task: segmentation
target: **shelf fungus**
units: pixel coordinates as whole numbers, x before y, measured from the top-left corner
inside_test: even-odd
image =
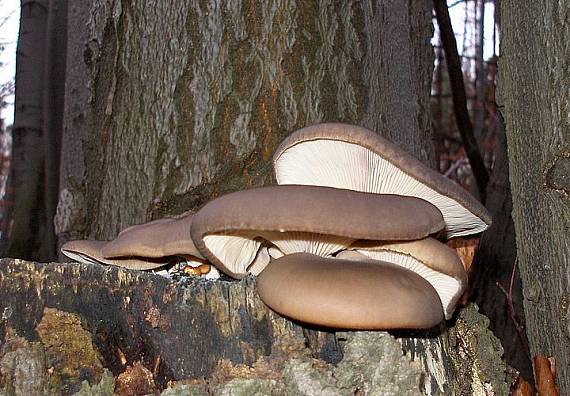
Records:
[[[168,266],[171,274],[181,274],[189,276],[201,276],[211,280],[219,278],[219,272],[209,266],[193,244],[189,234],[193,216],[189,215],[178,219],[161,219],[142,224],[129,227],[124,230],[112,241],[77,240],[64,244],[61,249],[62,253],[68,257],[79,262],[88,263],[94,263],[118,266],[130,269],[145,270],[158,270]]]
[[[335,123],[323,123],[301,129],[293,133],[282,142],[273,157],[275,173],[278,184],[320,185],[378,194],[392,194],[418,197],[435,205],[441,212],[445,221],[445,233],[448,238],[483,232],[491,223],[491,217],[487,211],[479,202],[460,186],[433,170],[429,168],[397,146],[368,129],[351,125]]]
[[[186,217],[161,219],[129,227],[119,233],[117,237],[102,248],[102,253],[105,258],[110,258],[130,256],[139,256],[151,258],[158,258],[176,255],[191,256],[200,259],[204,259],[197,249],[190,238],[190,232],[193,216],[188,214]]]
[[[457,302],[465,290],[467,283],[467,275],[461,260],[455,251],[432,237],[419,240],[413,241],[384,242],[378,241],[358,241],[349,247],[353,250],[340,252],[336,257],[354,260],[371,259],[378,261],[387,262],[410,270],[427,280],[437,293],[446,319],[450,319],[454,311]]]
[[[192,239],[201,254],[222,271],[233,277],[240,278],[250,273],[256,275],[262,272],[271,259],[294,253],[311,253],[321,256],[330,256],[339,251],[346,249],[355,241],[361,239],[384,240],[410,240],[423,238],[440,231],[444,225],[441,213],[431,204],[421,199],[383,194],[371,194],[327,187],[287,185],[257,188],[235,192],[216,199],[207,204],[195,214],[191,231]]]
[[[369,330],[392,329],[430,328],[442,321],[443,313],[438,295],[434,289],[424,278],[405,268],[386,262],[370,260],[355,261],[331,257],[324,257],[303,253],[297,253],[280,258],[271,262],[257,278],[257,286],[260,297],[269,307],[286,317],[304,322],[328,327],[346,329],[365,329]]]
[[[365,128],[343,124],[325,123],[304,128],[293,133],[281,143],[273,158],[278,186],[255,188],[228,194],[208,202],[196,214],[174,219],[163,219],[125,229],[112,242],[76,241],[65,244],[61,252],[77,261],[107,264],[139,269],[153,269],[167,264],[173,256],[195,261],[180,272],[208,277],[221,271],[237,279],[252,274],[258,276],[257,284],[260,297],[269,307],[289,318],[316,325],[347,329],[429,328],[452,316],[456,305],[467,284],[466,272],[456,252],[437,240],[482,232],[491,225],[490,215],[480,203],[458,185],[423,164],[395,145]]]
[[[136,257],[119,257],[111,259],[105,258],[100,250],[108,243],[107,241],[85,240],[76,240],[65,243],[60,250],[64,255],[80,263],[112,265],[123,267],[128,269],[147,270],[152,270],[169,264],[171,257],[158,258]]]

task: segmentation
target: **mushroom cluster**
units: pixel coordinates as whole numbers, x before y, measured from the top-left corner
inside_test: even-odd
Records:
[[[176,219],[164,219],[128,228],[110,242],[74,241],[64,245],[61,251],[72,259],[142,269],[153,269],[166,264],[174,257],[181,257],[198,266],[207,261],[229,276],[239,278],[252,274],[256,275],[259,295],[266,305],[286,317],[315,325],[347,329],[429,328],[452,316],[457,302],[466,287],[467,277],[464,267],[457,253],[439,240],[478,233],[490,226],[491,220],[485,208],[462,188],[440,174],[428,168],[392,143],[364,128],[344,124],[326,123],[304,128],[293,133],[278,148],[273,159],[278,186],[256,188],[227,194],[206,204],[195,214]]]

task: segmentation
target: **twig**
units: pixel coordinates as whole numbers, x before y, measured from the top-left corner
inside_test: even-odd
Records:
[[[505,296],[510,319],[515,327],[515,330],[517,334],[517,337],[522,346],[525,353],[530,361],[532,359],[529,348],[525,340],[524,333],[524,327],[520,323],[514,305],[512,294],[514,283],[515,276],[517,265],[517,260],[515,260],[513,264],[513,268],[511,274],[510,282],[508,291],[498,282],[496,282],[496,285],[499,289]]]
[[[462,166],[467,165],[469,164],[468,160],[464,158],[461,158],[456,161],[448,168],[444,174],[445,177],[451,177],[452,173],[456,170]]]

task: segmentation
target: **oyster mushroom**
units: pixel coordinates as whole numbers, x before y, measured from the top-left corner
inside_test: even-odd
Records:
[[[410,270],[388,263],[371,260],[357,261],[328,257],[322,257],[305,253],[297,253],[280,258],[271,262],[257,278],[257,289],[262,301],[275,311],[289,318],[316,325],[346,329],[374,330],[387,329],[429,328],[438,324],[443,318],[443,312],[438,295],[432,286],[424,279]]]
[[[371,194],[327,187],[288,185],[258,188],[231,193],[211,201],[194,215],[191,231],[192,238],[199,251],[212,263],[228,275],[239,278],[249,273],[259,274],[268,263],[271,255],[275,257],[298,252],[306,252],[327,256],[346,248],[354,241],[360,239],[389,240],[409,240],[423,238],[443,229],[443,219],[440,212],[431,204],[418,198]]]
[[[340,252],[336,257],[354,260],[372,259],[391,263],[413,271],[428,281],[438,294],[446,319],[450,319],[454,311],[457,302],[465,290],[467,283],[467,275],[461,260],[455,251],[444,244],[432,238],[426,238],[421,240],[392,242],[364,241],[357,241],[349,248],[354,250]]]
[[[66,256],[80,263],[112,265],[123,267],[128,269],[147,270],[152,270],[167,265],[172,257],[155,258],[137,257],[125,257],[110,259],[104,257],[101,250],[107,243],[106,241],[86,240],[76,240],[65,243],[61,248],[61,252]]]
[[[190,237],[190,230],[192,222],[192,215],[188,215],[180,218],[175,218],[161,219],[142,224],[129,227],[119,233],[117,237],[102,247],[102,253],[105,258],[110,258],[132,256],[154,258],[158,258],[176,255],[191,256],[200,259],[204,259],[193,243]]]
[[[279,184],[319,185],[379,194],[392,194],[418,197],[431,203],[440,210],[445,221],[445,231],[448,238],[482,232],[491,224],[491,218],[486,209],[473,197],[461,187],[437,172],[427,167],[397,146],[368,129],[351,125],[334,123],[323,123],[298,130],[285,139],[278,148],[273,158],[276,178]]]

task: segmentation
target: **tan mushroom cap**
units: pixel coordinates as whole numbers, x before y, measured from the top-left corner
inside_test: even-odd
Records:
[[[152,258],[157,258],[176,255],[193,256],[199,258],[203,258],[195,246],[190,236],[190,232],[192,221],[192,215],[188,215],[180,218],[175,218],[161,219],[142,224],[129,227],[119,233],[117,237],[102,248],[102,253],[105,258],[132,256]]]
[[[461,260],[455,250],[431,237],[414,241],[387,242],[371,241],[357,241],[350,246],[351,252],[356,252],[350,257],[348,252],[340,252],[336,257],[360,260],[364,257],[371,259],[387,262],[409,269],[426,279],[436,290],[440,298],[446,319],[450,319],[454,311],[457,302],[465,290],[467,283],[467,275]]]
[[[273,158],[276,177],[279,184],[303,184],[327,186],[381,194],[393,194],[419,197],[435,205],[443,213],[447,236],[451,237],[472,234],[484,231],[491,223],[490,214],[477,200],[461,187],[437,172],[429,168],[397,146],[373,132],[361,127],[336,123],[325,123],[304,128],[295,132],[285,139],[278,148]]]
[[[442,321],[443,313],[438,295],[431,285],[424,279],[411,271],[395,265],[378,261],[354,261],[335,258],[326,258],[304,253],[299,253],[286,256],[271,262],[257,278],[257,289],[262,301],[274,310],[284,316],[307,323],[334,328],[368,330],[430,328]]]
[[[441,214],[434,206],[421,199],[388,195],[371,194],[327,187],[288,185],[258,188],[231,193],[211,201],[195,214],[191,231],[192,238],[199,251],[211,262],[230,276],[243,277],[248,273],[250,264],[261,256],[268,257],[265,261],[256,263],[256,273],[260,272],[269,260],[269,255],[259,251],[263,244],[276,246],[283,253],[310,251],[325,255],[344,249],[357,239],[390,239],[405,240],[422,238],[441,230],[444,224]]]
[[[65,243],[61,248],[61,252],[66,256],[80,263],[95,264],[100,264],[117,266],[129,269],[144,270],[150,270],[158,268],[168,264],[170,262],[166,259],[158,259],[138,257],[130,257],[111,259],[107,259],[103,257],[101,250],[107,243],[106,241],[86,240],[76,240]]]

